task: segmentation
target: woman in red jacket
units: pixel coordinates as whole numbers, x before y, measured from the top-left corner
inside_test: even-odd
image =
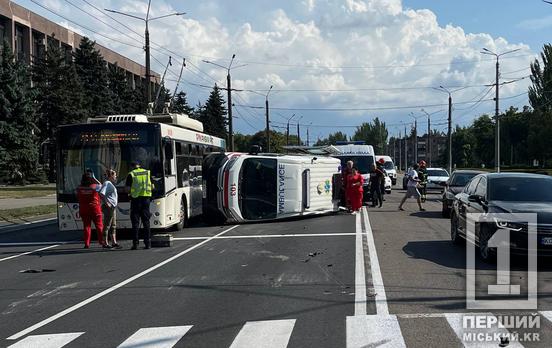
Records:
[[[96,180],[91,172],[87,171],[82,177],[81,184],[77,189],[77,196],[79,203],[79,213],[83,223],[85,248],[88,249],[90,247],[91,235],[91,226],[93,221],[98,235],[98,241],[101,246],[106,247],[102,235],[103,227],[101,207],[101,201],[99,191],[101,189],[101,185],[98,180]]]
[[[357,168],[353,168],[352,173],[348,176],[347,187],[348,195],[350,199],[353,215],[360,210],[362,206],[363,194],[363,184],[364,180],[361,174],[360,175]]]

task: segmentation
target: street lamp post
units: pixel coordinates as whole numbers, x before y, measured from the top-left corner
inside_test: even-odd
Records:
[[[519,51],[519,49],[512,50],[498,54],[487,49],[488,48],[484,48],[481,52],[482,54],[491,55],[496,57],[496,77],[495,90],[496,94],[495,99],[495,157],[495,164],[496,170],[499,174],[501,165],[500,162],[500,129],[499,106],[499,81],[500,77],[499,70],[499,59],[501,56],[513,53]]]
[[[448,129],[447,133],[448,143],[448,167],[449,175],[452,171],[452,96],[453,95],[451,94],[461,89],[454,90],[456,91],[451,91],[446,88],[442,86],[439,86],[439,88],[434,88],[435,90],[447,93],[449,97],[448,100]]]
[[[151,0],[149,0],[147,10],[146,17],[144,18],[136,16],[126,13],[114,10],[109,9],[105,9],[105,11],[122,15],[136,19],[141,20],[145,22],[145,60],[146,70],[145,74],[146,82],[146,96],[148,105],[151,101],[151,77],[150,54],[149,24],[150,20],[151,21],[168,17],[173,16],[180,16],[186,14],[185,12],[177,12],[155,17],[150,18],[149,16],[151,4]]]
[[[426,152],[426,157],[430,168],[432,166],[431,161],[431,134],[430,136],[431,129],[430,118],[430,114],[428,113],[423,109],[420,110],[425,113],[427,115],[428,121],[427,137]]]
[[[296,115],[294,113],[290,118],[289,117],[287,121],[286,136],[286,145],[289,146],[289,134],[290,132],[289,127],[291,119]]]
[[[418,161],[418,148],[417,129],[417,120],[419,117],[414,116],[414,113],[412,112],[408,115],[413,118],[414,118],[414,162],[417,163]]]
[[[266,132],[267,148],[267,152],[270,153],[270,129],[269,110],[269,104],[268,97],[273,87],[272,85],[271,85],[265,97],[265,101],[266,119]]]
[[[217,63],[211,61],[205,60],[201,60],[205,63],[213,65],[227,70],[227,97],[228,103],[227,101],[228,109],[228,132],[229,130],[228,139],[229,147],[231,152],[234,151],[233,123],[232,108],[232,98],[231,93],[232,91],[230,70],[238,68],[245,66],[246,65],[235,66],[237,67],[232,67],[232,65],[236,55],[233,54],[230,61],[229,65],[226,67]]]
[[[304,117],[302,116],[301,115],[297,121],[297,132],[298,142],[298,146],[301,146],[300,131],[300,123],[299,121]]]

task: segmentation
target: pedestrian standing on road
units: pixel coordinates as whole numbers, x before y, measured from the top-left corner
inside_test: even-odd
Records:
[[[97,231],[98,243],[104,247],[106,246],[102,237],[103,227],[101,203],[99,192],[101,188],[101,183],[95,178],[93,173],[91,170],[87,170],[82,176],[80,185],[77,189],[77,196],[79,204],[79,213],[83,223],[85,249],[90,248],[91,236],[91,227],[93,222]]]
[[[382,207],[383,202],[381,189],[382,185],[382,181],[384,181],[384,175],[382,171],[374,164],[372,164],[370,175],[370,191],[372,199],[372,208],[377,206]]]
[[[382,172],[383,176],[382,180],[381,181],[380,194],[382,203],[386,199],[384,198],[385,194],[385,179],[387,176],[388,175],[383,165],[384,165],[385,161],[383,158],[380,158],[377,163],[376,165],[378,169]]]
[[[348,195],[350,198],[352,214],[355,214],[361,209],[363,201],[363,184],[364,180],[361,174],[360,175],[357,168],[352,168],[352,173],[348,177],[347,183]]]
[[[352,211],[351,206],[351,197],[349,196],[348,183],[348,179],[352,172],[354,164],[353,161],[350,160],[346,162],[346,166],[345,167],[342,171],[342,176],[343,198],[343,203],[346,208],[350,213]]]
[[[421,202],[424,203],[426,202],[427,193],[428,173],[426,166],[426,162],[422,159],[419,163],[419,168],[417,172],[420,180],[419,186],[419,190],[421,195]]]
[[[108,169],[105,173],[106,180],[102,186],[100,193],[103,199],[102,205],[103,221],[104,231],[103,229],[104,244],[108,247],[119,249],[122,247],[117,243],[116,232],[116,220],[118,200],[118,193],[115,185],[117,178],[117,173],[112,169]],[[111,237],[111,246],[109,243],[109,237]]]
[[[126,179],[126,186],[130,193],[130,214],[133,233],[133,241],[132,250],[136,250],[139,243],[140,220],[142,224],[144,233],[144,248],[149,249],[151,245],[150,242],[150,219],[151,215],[150,210],[150,205],[152,194],[152,184],[150,171],[142,168],[139,161],[133,161],[131,165],[133,169],[128,175]]]
[[[421,200],[421,196],[418,190],[418,186],[420,181],[417,171],[419,167],[418,168],[418,164],[414,164],[413,166],[407,174],[408,178],[407,187],[407,191],[401,202],[399,206],[399,210],[404,210],[403,205],[407,199],[411,197],[415,197],[417,201],[420,211],[425,211],[422,205]]]

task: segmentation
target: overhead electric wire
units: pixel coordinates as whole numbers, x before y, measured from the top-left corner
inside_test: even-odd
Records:
[[[54,11],[42,4],[35,0],[29,0],[32,2],[42,8],[61,18],[65,19],[65,20],[90,32],[107,39],[121,44],[136,48],[143,49],[143,47],[139,46],[115,39],[100,33],[83,25],[72,20]]]
[[[143,34],[139,33],[132,28],[128,26],[122,22],[118,20],[114,17],[109,14],[105,11],[99,8],[92,4],[87,0],[81,0],[91,7],[95,9],[109,18],[122,26],[140,37],[141,38],[143,38]]]

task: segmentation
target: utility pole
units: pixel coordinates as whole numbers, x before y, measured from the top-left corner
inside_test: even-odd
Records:
[[[291,119],[296,115],[294,114],[288,119],[287,123],[286,134],[286,145],[289,146],[289,140],[290,130],[289,128]]]
[[[267,148],[267,152],[269,153],[271,152],[270,141],[270,128],[269,109],[269,105],[268,98],[269,94],[273,87],[272,85],[271,85],[266,95],[265,100],[266,120],[266,131],[265,129],[266,134]]]
[[[405,158],[405,171],[407,170],[408,162],[408,151],[407,144],[408,146],[407,129],[405,124],[405,142],[404,140],[405,146],[405,150],[404,154]]]
[[[399,131],[399,163],[398,161],[399,166],[399,170],[401,170],[402,164],[402,148],[401,139],[402,141],[401,135],[401,131]]]
[[[226,67],[214,62],[206,60],[203,60],[203,62],[214,65],[223,69],[227,70],[227,81],[226,85],[228,105],[228,130],[229,132],[228,137],[228,141],[230,152],[234,151],[233,123],[232,102],[232,98],[231,94],[232,90],[231,83],[231,76],[230,71],[233,69],[242,67],[246,65],[237,66],[233,68],[232,65],[236,55],[233,54],[230,61],[228,67]]]
[[[304,117],[302,116],[301,115],[297,121],[297,134],[298,142],[298,146],[301,146],[300,129],[300,120]]]
[[[491,55],[496,57],[496,77],[495,88],[496,92],[495,101],[495,147],[495,164],[496,172],[500,173],[501,168],[500,151],[500,127],[499,104],[499,81],[500,77],[499,68],[499,59],[501,56],[516,52],[521,49],[516,49],[498,54],[487,49],[488,48],[484,48],[481,52],[482,54]]]
[[[414,116],[414,113],[412,112],[408,115],[411,116],[413,119],[414,117],[414,149],[413,147],[414,155],[414,162],[417,163],[418,163],[418,148],[417,129],[417,118],[419,117]]]
[[[431,166],[431,136],[430,131],[431,133],[430,118],[430,114],[428,113],[423,109],[420,110],[425,113],[427,115],[428,121],[427,135],[426,154],[426,158],[429,165],[430,168]]]
[[[149,16],[151,4],[151,0],[149,0],[146,14],[145,18],[114,10],[106,9],[103,10],[114,13],[141,20],[145,22],[145,63],[146,95],[147,103],[149,104],[152,98],[151,89],[151,76],[150,53],[149,23],[149,22],[155,20],[164,18],[172,16],[180,16],[186,14],[185,12],[180,12],[172,13],[156,17],[150,18]]]
[[[446,88],[442,86],[439,86],[439,88],[433,88],[436,90],[447,93],[449,97],[448,100],[448,129],[447,133],[448,141],[448,171],[450,175],[452,172],[452,96],[453,95],[451,94],[461,89],[454,90],[456,91],[451,91]]]

